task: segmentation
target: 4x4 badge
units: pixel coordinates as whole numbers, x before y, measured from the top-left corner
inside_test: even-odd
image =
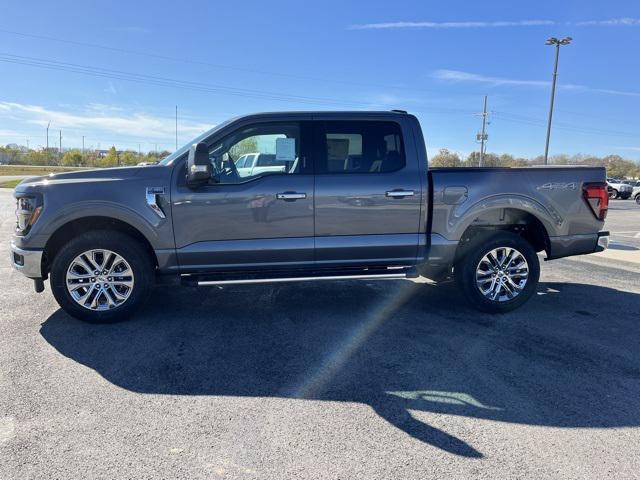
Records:
[[[576,190],[577,186],[576,182],[549,182],[537,187],[537,190]]]

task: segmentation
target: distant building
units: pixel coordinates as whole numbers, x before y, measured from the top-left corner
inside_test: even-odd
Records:
[[[110,150],[110,149],[105,150],[101,149],[97,149],[93,151],[95,152],[97,158],[103,158],[107,156]],[[116,150],[116,153],[119,157],[123,152],[123,150]]]

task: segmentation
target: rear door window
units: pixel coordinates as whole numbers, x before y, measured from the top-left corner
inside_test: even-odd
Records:
[[[343,174],[359,173],[364,174],[376,174],[398,171],[405,167],[406,162],[400,126],[394,122],[366,121],[329,121],[321,123],[318,149],[318,173]]]

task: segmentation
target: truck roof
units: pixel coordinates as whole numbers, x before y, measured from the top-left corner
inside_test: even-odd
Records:
[[[245,119],[271,117],[283,118],[292,117],[306,117],[304,116],[319,118],[327,117],[336,118],[389,117],[397,117],[409,115],[407,111],[401,110],[377,111],[356,110],[348,111],[317,110],[319,111],[288,111],[266,112],[260,112],[238,116],[231,120]]]

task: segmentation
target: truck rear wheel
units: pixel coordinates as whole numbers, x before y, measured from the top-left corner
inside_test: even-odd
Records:
[[[54,259],[51,270],[51,288],[58,303],[67,313],[80,320],[97,323],[110,323],[127,319],[146,299],[152,287],[154,275],[153,264],[148,253],[138,241],[120,232],[103,230],[88,232],[72,240],[62,247]]]
[[[527,301],[537,289],[539,279],[540,267],[537,255],[530,243],[518,235],[507,232],[499,232],[474,242],[455,266],[454,271],[456,282],[469,302],[480,310],[492,313],[503,313],[516,309]]]

